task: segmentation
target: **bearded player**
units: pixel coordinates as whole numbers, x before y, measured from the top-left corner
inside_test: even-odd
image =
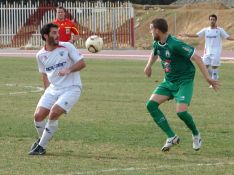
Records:
[[[194,80],[195,72],[195,68],[192,61],[196,63],[199,68],[205,79],[209,84],[213,86],[214,90],[217,90],[219,86],[218,81],[211,79],[204,64],[203,63],[201,57],[197,55],[194,48],[187,44],[179,40],[173,36],[168,33],[168,25],[165,19],[160,18],[152,21],[150,25],[150,30],[154,40],[153,45],[153,50],[150,56],[147,64],[144,70],[145,74],[150,77],[152,73],[152,65],[154,64],[158,57],[160,57],[162,66],[165,72],[165,76],[164,80],[153,92],[146,106],[154,121],[162,130],[167,136],[166,142],[161,150],[164,152],[169,151],[171,147],[179,143],[180,139],[173,130],[170,126],[166,118],[162,112],[158,106],[169,100],[175,98],[176,104],[176,111],[177,115],[186,125],[192,132],[193,148],[196,151],[200,149],[202,144],[201,135],[197,128],[192,116],[188,111],[188,107],[191,101],[193,92]]]
[[[78,100],[80,96],[81,92],[82,86],[80,75],[80,71],[83,70],[86,65],[84,61],[83,57],[80,53],[74,46],[74,45],[68,42],[59,42],[58,38],[59,38],[58,26],[52,23],[50,23],[43,26],[41,30],[41,37],[45,41],[45,45],[36,55],[39,71],[42,75],[43,84],[44,84],[45,91],[38,103],[34,115],[34,124],[38,134],[38,138],[32,146],[29,155],[42,155],[46,153],[46,148],[49,141],[54,135],[58,128],[58,121],[61,115],[65,113],[68,113]]]

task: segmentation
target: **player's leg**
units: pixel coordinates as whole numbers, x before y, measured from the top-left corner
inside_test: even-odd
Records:
[[[205,65],[207,69],[210,76],[211,78],[212,76],[212,70],[210,65]]]
[[[166,119],[166,118],[159,108],[159,105],[163,103],[171,98],[171,95],[168,89],[161,87],[163,86],[159,86],[154,92],[151,96],[149,100],[146,105],[147,108],[152,117],[155,122],[163,131],[167,136],[169,138],[166,140],[166,144],[163,146],[162,151],[169,151],[170,147],[171,147],[175,144],[179,143],[179,137],[177,136],[176,135],[169,125],[167,120]]]
[[[39,141],[39,142],[36,147],[29,152],[29,155],[42,155],[46,153],[46,149],[45,149],[48,142],[52,137],[56,131],[58,127],[58,120],[59,116],[61,116],[65,111],[64,109],[57,105],[54,105],[51,109],[49,113],[49,118],[46,124],[41,137]]]
[[[48,115],[50,111],[49,109],[42,107],[37,107],[34,114],[34,124],[38,134],[38,139],[32,144],[31,149],[32,150],[37,146],[40,141],[40,139],[45,128],[46,123],[45,119]]]
[[[212,70],[212,76],[211,76],[213,80],[218,80],[219,76],[219,69],[218,69],[220,65],[220,54],[214,54],[212,58],[211,64]]]
[[[78,100],[81,92],[79,87],[73,87],[68,90],[64,90],[63,94],[61,94],[59,98],[53,106],[50,111],[48,119],[40,141],[38,145],[44,149],[45,149],[49,141],[53,136],[57,130],[58,128],[58,120],[61,115],[65,113],[68,113],[74,105]]]
[[[40,155],[45,154],[45,149],[40,149],[35,152],[34,150],[38,147],[38,145],[40,142],[44,131],[46,127],[46,123],[45,118],[49,115],[50,111],[50,110],[55,103],[58,97],[56,94],[57,93],[50,88],[47,88],[45,92],[39,101],[36,109],[34,115],[34,121],[35,127],[38,133],[38,137],[39,137],[34,143],[31,148],[31,150],[29,153],[29,155]]]
[[[211,60],[210,55],[205,55],[202,57],[203,61],[203,62],[207,69],[210,76],[211,77],[212,77],[212,73],[211,64]]]
[[[201,146],[201,140],[199,132],[194,121],[192,116],[191,115],[188,111],[188,106],[190,103],[192,98],[193,90],[193,81],[191,80],[192,81],[187,81],[181,84],[179,89],[175,96],[177,105],[176,106],[176,112],[178,116],[186,125],[192,132],[193,140],[193,147],[195,150],[199,150]],[[199,140],[194,140],[195,138],[199,138]]]
[[[192,132],[192,133],[194,136],[199,135],[199,132],[192,117],[190,113],[188,113],[188,105],[186,104],[181,103],[177,103],[176,110],[178,116],[186,125]]]
[[[41,108],[40,106],[36,108],[34,115],[34,124],[38,134],[39,139],[40,138],[45,128],[46,121],[45,120],[45,119],[48,115],[50,111],[49,109],[42,107]]]
[[[158,126],[164,131],[168,138],[176,136],[175,135],[175,134],[169,125],[164,115],[159,108],[159,105],[168,100],[171,97],[156,94],[152,94],[149,100],[146,105],[147,108],[153,119]]]
[[[218,70],[219,66],[212,66],[212,79],[214,80],[218,80],[219,78],[219,68]]]
[[[53,136],[57,130],[58,128],[58,120],[60,116],[66,112],[63,108],[56,104],[51,108],[49,115],[47,123],[46,122],[45,128],[43,132],[42,136],[38,145],[44,149],[45,149],[49,141]]]
[[[33,143],[31,147],[31,152],[37,146],[40,141],[42,134],[45,128],[46,123],[45,118],[49,115],[50,109],[56,101],[57,99],[57,97],[52,94],[50,88],[49,87],[42,96],[39,101],[36,109],[34,113],[34,124],[38,134],[38,139]]]

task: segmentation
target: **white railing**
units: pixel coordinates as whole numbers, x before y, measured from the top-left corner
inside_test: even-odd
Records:
[[[58,5],[65,7],[68,16],[75,20],[79,27],[80,36],[81,40],[76,44],[80,47],[84,47],[84,42],[87,37],[92,34],[98,34],[103,36],[106,40],[105,45],[107,47],[117,48],[122,47],[134,47],[134,11],[131,3],[108,3],[110,2],[103,3],[101,2],[91,3],[87,1],[83,3],[77,2],[64,2],[56,5],[52,4],[40,4],[39,1],[35,3],[29,1],[25,4],[21,3],[19,4],[15,3],[9,4],[10,3],[2,4],[0,2],[0,47],[21,47],[26,45],[37,46],[41,46],[43,43],[40,37],[40,29],[43,25],[52,21],[55,19],[56,7]]]

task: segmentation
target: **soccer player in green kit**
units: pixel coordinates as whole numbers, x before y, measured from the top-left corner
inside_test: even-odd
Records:
[[[169,151],[171,147],[179,143],[180,139],[171,128],[168,123],[164,115],[159,108],[159,105],[171,99],[175,98],[176,104],[176,112],[178,116],[186,125],[192,132],[193,145],[193,149],[197,151],[200,149],[202,143],[200,134],[193,120],[192,116],[188,112],[188,107],[190,103],[192,97],[193,89],[193,84],[195,73],[195,68],[192,62],[193,61],[197,64],[205,79],[211,86],[212,84],[214,90],[218,90],[219,86],[218,81],[211,79],[206,68],[203,63],[201,57],[195,53],[195,49],[191,46],[179,40],[173,36],[168,33],[168,25],[166,20],[161,18],[157,18],[152,21],[150,25],[150,30],[152,34],[154,41],[153,46],[153,50],[150,56],[147,64],[144,70],[145,74],[150,77],[152,73],[152,66],[159,56],[160,57],[162,66],[165,72],[165,76],[164,80],[154,91],[146,105],[148,110],[156,124],[165,132],[168,137],[165,144],[161,150],[165,152],[165,151]]]

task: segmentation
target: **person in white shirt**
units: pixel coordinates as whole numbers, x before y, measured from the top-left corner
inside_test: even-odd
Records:
[[[180,36],[191,37],[204,37],[205,39],[205,46],[204,50],[203,61],[207,68],[210,75],[214,80],[218,80],[219,77],[218,72],[218,68],[220,65],[220,60],[222,48],[222,40],[225,39],[230,40],[234,40],[234,38],[230,37],[223,28],[217,26],[217,16],[214,14],[213,14],[209,16],[210,26],[205,28],[204,28],[197,33],[195,34],[179,34]]]
[[[39,71],[42,75],[43,84],[44,84],[45,91],[39,101],[34,114],[34,121],[35,127],[38,133],[39,138],[32,146],[29,155],[42,155],[46,153],[46,147],[48,142],[52,137],[58,128],[58,120],[61,115],[65,113],[68,113],[80,97],[82,85],[79,72],[86,66],[85,62],[82,55],[71,43],[67,42],[59,42],[58,37],[59,39],[58,27],[57,25],[50,23],[43,26],[41,30],[41,34],[42,38],[45,42],[45,46],[37,53],[36,57],[38,65]],[[46,121],[47,116],[48,116],[48,120]]]

